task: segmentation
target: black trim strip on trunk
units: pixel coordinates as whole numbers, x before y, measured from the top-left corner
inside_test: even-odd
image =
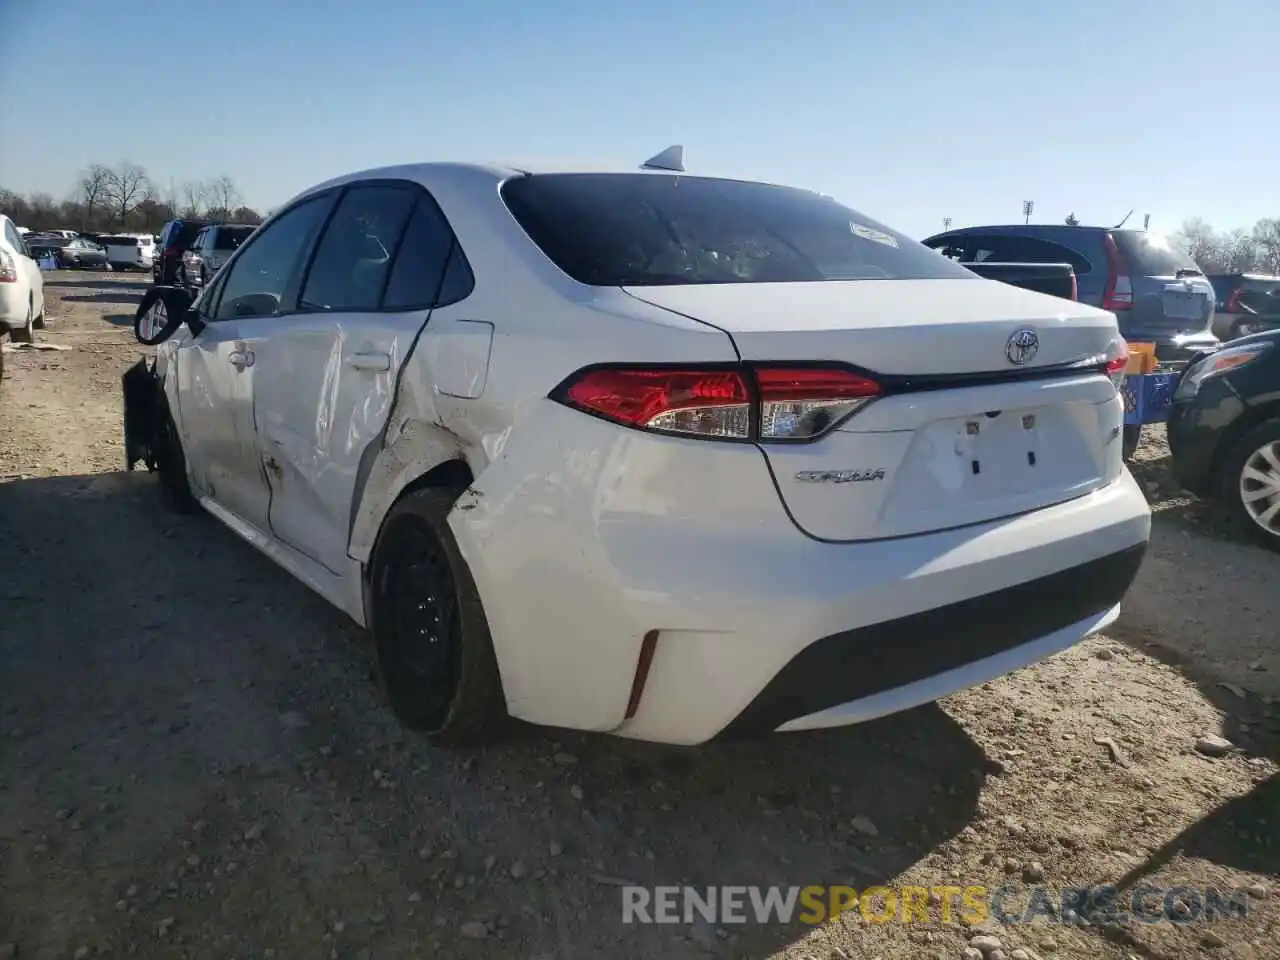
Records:
[[[903,686],[1015,648],[1103,612],[1118,604],[1141,567],[1147,544],[1142,544],[1041,578],[909,616],[837,633],[815,641],[795,656],[715,739],[738,739],[771,732],[792,720]]]

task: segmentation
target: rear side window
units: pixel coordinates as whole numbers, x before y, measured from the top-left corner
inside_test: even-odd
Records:
[[[321,238],[298,303],[300,310],[374,311],[378,309],[394,255],[416,199],[411,189],[393,186],[372,185],[352,188],[344,194]]]
[[[218,250],[229,251],[237,249],[243,242],[253,232],[253,228],[233,228],[228,227],[219,229],[216,233],[214,248]]]
[[[402,241],[384,297],[383,308],[390,310],[410,310],[450,304],[464,299],[474,286],[471,271],[446,219],[434,202],[422,195],[418,200]]]
[[[915,241],[829,199],[805,190],[759,183],[659,174],[554,174],[525,176],[506,181],[501,190],[506,205],[528,236],[562,271],[581,283],[599,286],[825,281],[872,279],[977,279],[970,272]]]
[[[975,262],[1042,263],[1069,263],[1077,275],[1088,273],[1091,269],[1089,261],[1077,252],[1059,244],[1035,238],[1015,235],[976,236],[971,247],[972,255],[964,259]]]
[[[1162,235],[1140,231],[1114,231],[1111,235],[1121,253],[1125,258],[1132,273],[1145,276],[1174,277],[1181,270],[1200,273],[1200,268],[1190,256],[1172,246],[1168,239]]]

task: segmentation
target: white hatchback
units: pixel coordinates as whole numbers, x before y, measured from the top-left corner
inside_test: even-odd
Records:
[[[178,288],[154,288],[138,310],[139,340],[161,344],[154,367],[141,363],[125,376],[128,457],[154,467],[177,505],[198,503],[372,632],[389,703],[402,721],[447,745],[484,740],[506,717],[672,743],[850,724],[919,705],[1059,652],[1112,622],[1146,550],[1149,506],[1121,462],[1122,402],[1116,391],[1127,353],[1112,313],[988,281],[832,199],[788,186],[686,175],[671,150],[645,168],[614,171],[423,163],[357,173],[324,183],[295,198],[248,239],[193,305]]]

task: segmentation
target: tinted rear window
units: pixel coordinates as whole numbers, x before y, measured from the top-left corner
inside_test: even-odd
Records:
[[[129,236],[107,236],[101,241],[104,245],[117,246],[136,246],[138,242],[137,238]]]
[[[245,227],[221,228],[216,232],[215,249],[222,250],[236,250],[253,232],[253,228]]]
[[[579,282],[597,286],[824,281],[866,279],[975,278],[973,274],[913,240],[830,199],[801,189],[749,182],[641,173],[633,174],[551,174],[520,177],[504,183],[501,193],[510,211],[531,239],[560,269]]]
[[[1132,272],[1139,275],[1174,277],[1179,270],[1201,271],[1199,267],[1189,255],[1173,247],[1167,238],[1161,235],[1139,231],[1116,231],[1111,234],[1119,249],[1126,259]]]

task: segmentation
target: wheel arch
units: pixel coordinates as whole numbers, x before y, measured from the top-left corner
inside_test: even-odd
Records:
[[[354,559],[367,566],[384,519],[394,504],[411,492],[429,487],[465,490],[473,481],[477,472],[460,438],[439,424],[409,420],[390,443],[371,444],[362,458],[357,477],[347,552]]]
[[[1280,419],[1280,396],[1269,399],[1263,403],[1248,407],[1226,430],[1214,450],[1212,462],[1212,472],[1208,488],[1216,496],[1223,496],[1228,478],[1224,475],[1229,462],[1242,438],[1259,425],[1273,419]]]

